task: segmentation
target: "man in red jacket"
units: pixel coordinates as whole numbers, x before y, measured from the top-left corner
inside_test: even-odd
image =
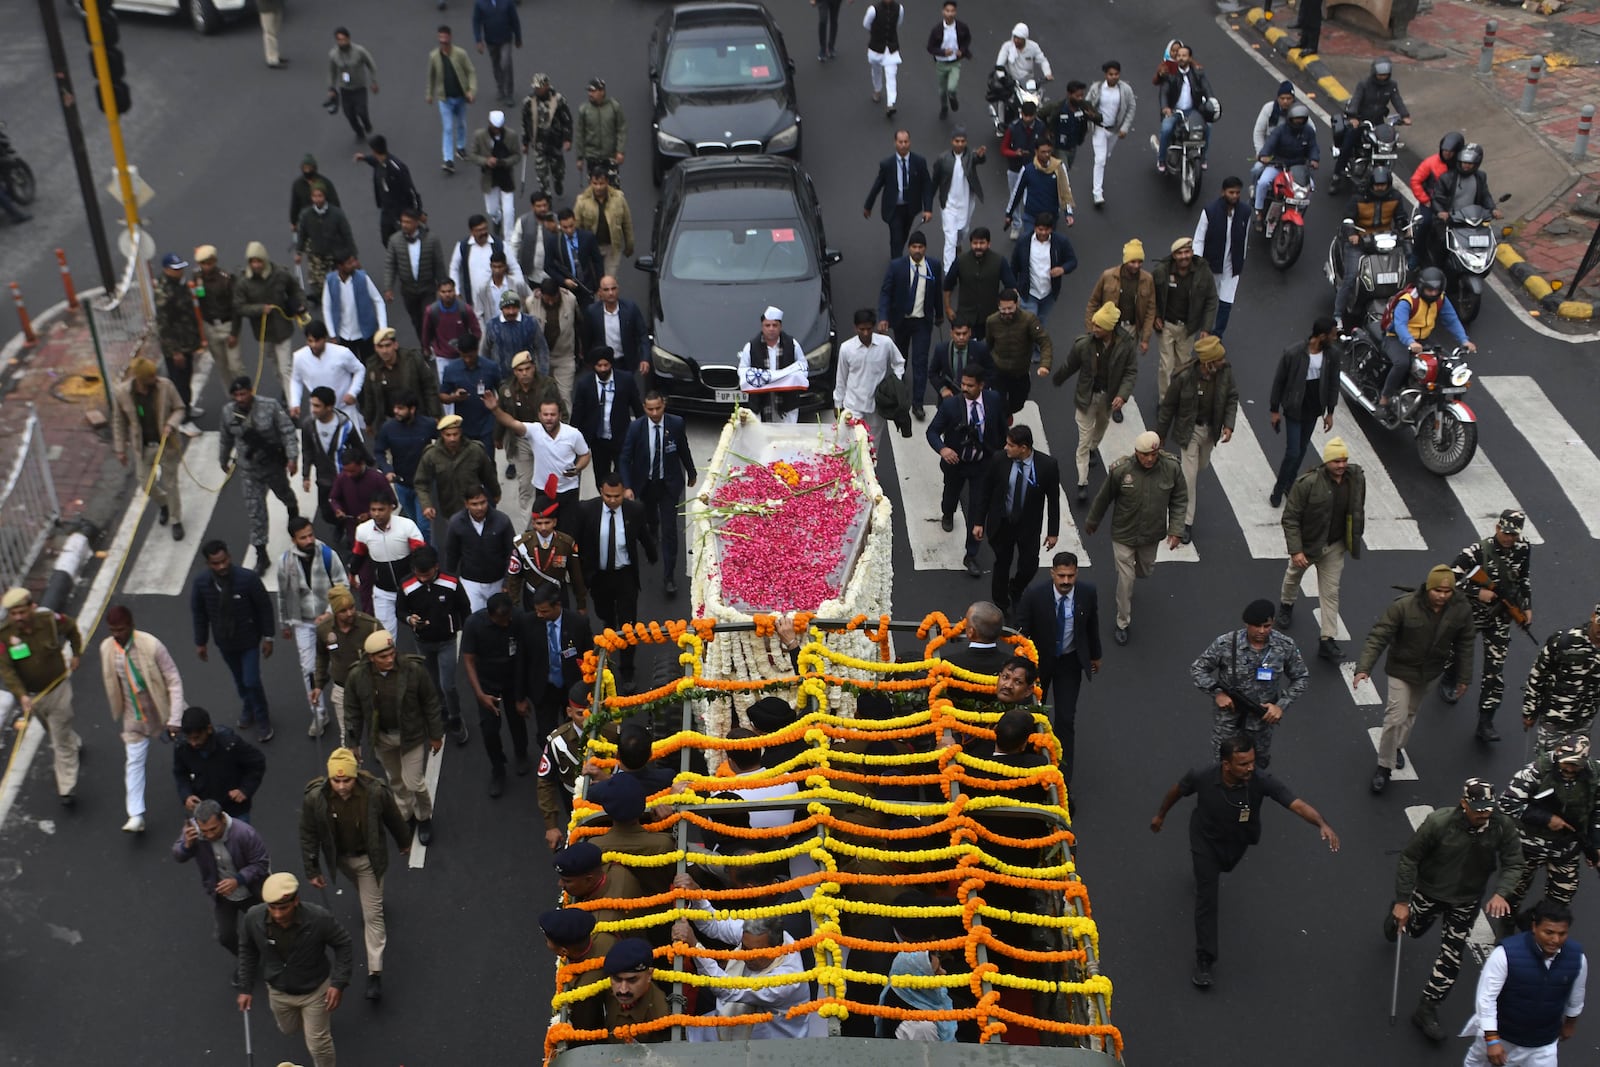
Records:
[[[1421,237],[1428,231],[1428,222],[1431,218],[1430,204],[1431,198],[1426,186],[1438,179],[1449,170],[1458,152],[1466,143],[1463,133],[1452,130],[1441,139],[1438,152],[1424,160],[1416,169],[1410,179],[1410,187],[1417,201],[1410,255],[1410,266],[1414,271],[1419,265]]]

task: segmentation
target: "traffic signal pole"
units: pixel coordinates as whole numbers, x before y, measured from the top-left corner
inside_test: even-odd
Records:
[[[69,71],[67,58],[58,17],[58,4],[53,0],[38,0],[56,83],[57,96],[62,110],[91,238],[103,286],[107,292],[114,292],[118,277],[113,264],[98,198],[100,194],[94,182]],[[131,204],[132,197],[124,197]]]
[[[105,113],[130,240],[139,232],[138,203],[135,195],[120,126],[120,117],[100,14],[100,0],[83,0],[93,59],[102,107]]]

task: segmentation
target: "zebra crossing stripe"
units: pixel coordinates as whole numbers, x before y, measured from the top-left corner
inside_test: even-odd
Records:
[[[200,479],[213,486],[221,484],[224,476],[217,465],[221,436],[215,432],[207,432],[187,442],[181,461],[194,477],[181,468],[178,473],[178,493],[182,501],[187,536],[185,541],[177,542],[156,527],[134,546],[134,557],[126,571],[120,591],[122,595],[153,595],[176,596],[183,593],[188,582],[198,545],[207,529],[219,495],[203,491],[195,482]],[[136,493],[129,507],[136,508],[144,505],[145,497]],[[172,441],[184,440],[174,435]]]
[[[1471,522],[1474,530],[1483,533],[1491,530],[1502,511],[1509,508],[1526,511],[1516,499],[1507,484],[1490,461],[1484,449],[1480,446],[1469,465],[1462,471],[1446,480],[1461,506],[1465,518]],[[1533,544],[1542,544],[1544,540],[1530,516],[1523,528],[1523,538]]]
[[[1266,456],[1242,405],[1237,415],[1235,429],[1229,443],[1217,443],[1212,452],[1210,463],[1234,512],[1252,557],[1256,559],[1287,558],[1288,554],[1280,521],[1282,511],[1270,505],[1270,495],[1276,479],[1276,466]],[[1210,513],[1209,501],[1202,499],[1196,516]]]
[[[1556,480],[1584,523],[1591,537],[1600,539],[1600,460],[1559,411],[1531,376],[1487,376],[1479,380]]]
[[[1415,765],[1409,753],[1402,748],[1401,752],[1405,757],[1406,763],[1405,767],[1392,770],[1390,777],[1392,781],[1415,781],[1419,780]],[[1375,752],[1379,749],[1382,727],[1378,727],[1370,727],[1367,732]]]

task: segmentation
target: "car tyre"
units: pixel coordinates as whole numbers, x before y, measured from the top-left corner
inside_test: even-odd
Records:
[[[212,0],[186,0],[186,8],[191,24],[195,31],[203,35],[212,35],[219,29],[221,20]]]

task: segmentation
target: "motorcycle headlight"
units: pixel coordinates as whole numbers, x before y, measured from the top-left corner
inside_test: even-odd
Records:
[[[1411,376],[1415,381],[1421,382],[1427,379],[1429,368],[1428,363],[1423,359],[1419,357],[1413,357],[1411,368]]]
[[[692,149],[688,142],[682,139],[666,133],[658,129],[656,133],[657,150],[664,154],[685,156],[693,154]]]
[[[652,345],[651,349],[653,370],[676,378],[692,378],[692,372],[688,363],[679,357],[657,345]]]
[[[826,371],[830,365],[833,353],[833,343],[831,338],[821,345],[804,353],[809,373],[820,373]]]
[[[767,149],[768,153],[779,153],[793,150],[797,146],[799,139],[799,124],[795,123],[778,132],[768,140]]]
[[[1472,372],[1469,366],[1462,364],[1458,364],[1452,371],[1450,380],[1453,387],[1462,387],[1467,385],[1472,376]]]

